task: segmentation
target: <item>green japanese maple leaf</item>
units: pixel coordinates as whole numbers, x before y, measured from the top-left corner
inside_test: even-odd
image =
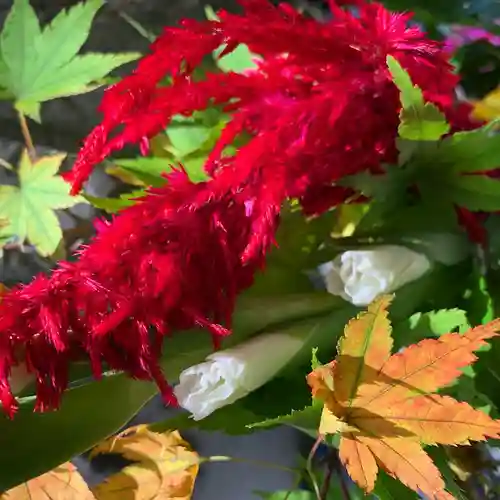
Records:
[[[8,221],[8,225],[0,228],[0,237],[15,236],[22,242],[28,239],[36,248],[41,255],[47,256],[55,252],[62,238],[62,230],[54,209],[67,208],[86,200],[69,195],[70,187],[60,176],[56,175],[62,162],[66,155],[62,154],[42,157],[32,164],[26,151],[22,155],[18,171],[19,186],[0,186],[0,212]]]
[[[14,0],[14,4],[8,15],[0,35],[0,86],[7,90],[6,95],[14,100],[16,109],[40,122],[40,103],[61,97],[84,93],[94,89],[102,84],[104,79],[113,69],[138,58],[141,54],[133,53],[111,54],[91,53],[76,55],[87,40],[94,16],[103,4],[103,0],[89,0],[85,3],[80,3],[68,10],[62,10],[51,23],[42,29],[35,12],[27,0]]]
[[[434,104],[424,101],[422,90],[413,84],[411,78],[394,57],[388,55],[387,60],[387,64],[394,83],[399,88],[402,107],[400,115],[400,124],[398,130],[400,138],[416,141],[429,141],[438,140],[440,137],[449,132],[450,127],[446,120],[446,118]]]

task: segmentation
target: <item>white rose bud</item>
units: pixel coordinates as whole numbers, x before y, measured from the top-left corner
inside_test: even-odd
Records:
[[[419,278],[430,269],[431,264],[425,255],[421,254],[402,246],[390,245],[372,247],[368,249],[346,251],[339,255],[332,261],[319,266],[318,271],[324,278],[328,292],[339,296],[357,306],[369,305],[378,295],[394,292],[402,286]]]
[[[178,385],[174,387],[174,392],[181,407],[191,412],[194,420],[200,420],[206,417],[216,410],[246,396],[251,392],[257,389],[274,377],[303,346],[304,340],[285,333],[274,333],[260,335],[237,346],[210,354],[204,362],[184,370],[180,375]]]

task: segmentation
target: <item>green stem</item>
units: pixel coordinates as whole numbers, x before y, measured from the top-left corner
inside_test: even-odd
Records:
[[[253,459],[248,459],[239,457],[223,456],[212,456],[208,457],[200,457],[200,463],[209,463],[230,462],[243,463],[255,466],[280,470],[288,472],[291,472],[296,475],[300,475],[300,471],[297,469],[270,462],[257,460]]]
[[[150,42],[154,42],[156,36],[150,32],[145,28],[137,21],[123,11],[118,11],[118,15],[123,19],[142,36]]]
[[[22,112],[18,111],[18,117],[20,124],[21,130],[27,150],[31,161],[34,162],[36,161],[36,152],[35,148],[29,129],[25,115]]]
[[[313,461],[317,451],[319,447],[323,441],[323,435],[319,435],[312,447],[307,459],[306,467],[306,471],[311,481],[317,500],[322,500],[321,492],[313,469]]]

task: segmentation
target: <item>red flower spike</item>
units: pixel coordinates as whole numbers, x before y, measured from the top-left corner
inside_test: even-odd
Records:
[[[205,165],[211,180],[194,185],[181,168],[167,175],[165,187],[153,189],[135,205],[122,211],[111,223],[97,222],[98,233],[88,247],[80,250],[78,262],[60,264],[50,278],[40,277],[27,286],[14,288],[0,304],[0,397],[5,410],[12,415],[16,405],[8,386],[9,369],[16,362],[12,353],[22,352],[29,368],[37,374],[37,410],[56,408],[67,385],[67,366],[75,349],[89,357],[95,376],[100,377],[103,363],[139,379],[155,380],[167,401],[172,395],[158,362],[163,338],[173,331],[201,327],[211,332],[216,348],[221,338],[230,333],[230,322],[237,295],[252,284],[255,273],[264,266],[266,253],[274,243],[281,205],[288,198],[300,199],[306,213],[322,212],[349,194],[333,186],[343,176],[365,170],[380,171],[381,164],[395,159],[400,96],[386,67],[386,55],[394,55],[431,100],[452,118],[454,89],[457,80],[438,43],[427,40],[417,28],[406,26],[410,15],[392,14],[377,4],[360,2],[359,16],[333,8],[334,20],[322,25],[284,4],[276,8],[266,0],[244,0],[245,15],[220,12],[220,21],[184,21],[180,26],[166,29],[133,74],[107,90],[100,107],[104,118],[85,141],[72,171],[66,177],[78,193],[95,165],[126,144],[137,144],[146,150],[149,139],[165,128],[175,114],[189,115],[213,103],[224,106],[234,114]],[[232,48],[243,42],[260,57],[257,69],[244,73],[208,74],[203,81],[194,81],[189,72],[206,56],[223,43]],[[221,157],[223,147],[244,131],[252,137],[233,157]],[[160,85],[167,75],[171,77],[171,86]]]

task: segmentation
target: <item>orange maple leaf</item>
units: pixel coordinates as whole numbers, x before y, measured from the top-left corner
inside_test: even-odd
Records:
[[[473,441],[482,441],[489,437],[500,437],[500,420],[494,420],[464,402],[459,402],[450,397],[434,394],[438,389],[452,382],[462,374],[461,369],[477,360],[473,352],[485,344],[485,340],[494,337],[500,329],[500,319],[469,330],[463,334],[457,333],[446,334],[437,339],[426,339],[407,348],[402,352],[391,355],[392,341],[387,309],[391,301],[391,296],[383,296],[371,304],[368,309],[349,322],[338,345],[337,360],[313,370],[307,377],[314,398],[323,400],[324,407],[319,430],[320,434],[340,433],[340,458],[352,479],[369,493],[374,489],[379,466],[411,489],[421,492],[431,500],[445,500],[454,498],[445,490],[445,484],[438,469],[421,445],[456,444],[466,445]]]

